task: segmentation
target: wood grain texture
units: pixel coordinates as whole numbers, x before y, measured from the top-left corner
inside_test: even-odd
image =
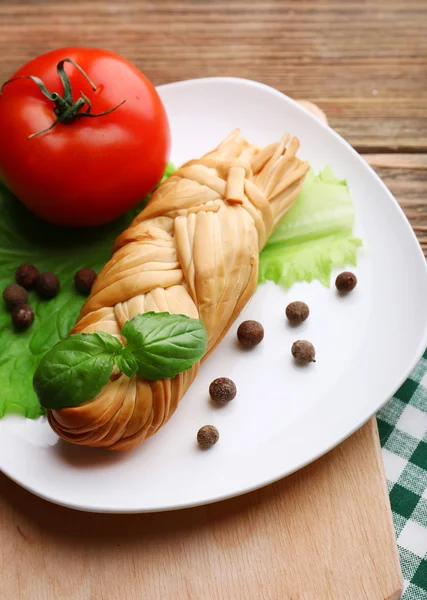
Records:
[[[119,52],[135,62],[156,84],[202,76],[227,75],[252,78],[267,83],[296,98],[309,98],[326,111],[331,125],[362,153],[427,153],[427,2],[423,0],[328,1],[258,0],[209,1],[199,0],[109,1],[81,0],[65,3],[54,0],[1,0],[0,5],[0,81],[5,80],[22,64],[39,53],[58,47],[76,44],[106,47]],[[426,158],[416,169],[409,164],[394,169],[394,164],[378,165],[377,170],[402,205],[427,253],[427,213],[423,199],[427,197]]]
[[[308,467],[281,481],[251,494],[209,506],[175,512],[140,515],[108,515],[81,513],[53,505],[31,495],[0,474],[0,498],[1,560],[0,598],[6,600],[232,600],[398,600],[401,590],[401,578],[375,420],[371,421],[340,446]]]
[[[35,55],[57,47],[77,44],[111,48],[133,61],[157,84],[196,77],[223,75],[245,77],[265,82],[295,98],[310,98],[326,111],[333,127],[360,150],[380,152],[392,148],[402,151],[427,151],[427,3],[423,0],[322,0],[218,0],[214,1],[196,0],[74,0],[70,2],[55,0],[1,0],[0,7],[0,80],[5,80],[22,64]]]
[[[427,255],[427,155],[396,154],[374,155],[365,155],[365,159],[376,171],[399,202],[410,222],[417,236],[426,257]]]
[[[65,3],[54,0],[1,0],[0,5],[0,81],[5,80],[21,65],[35,55],[57,47],[78,44],[111,48],[132,60],[157,84],[194,77],[224,75],[247,77],[267,83],[295,98],[309,98],[326,111],[331,125],[362,153],[427,153],[427,2],[423,0],[377,0],[373,1],[333,0],[252,0],[215,1],[193,0],[115,1],[81,0]],[[426,253],[427,249],[427,213],[423,199],[427,197],[426,160],[415,168],[409,164],[403,165],[395,169],[393,162],[375,167],[405,209]]]

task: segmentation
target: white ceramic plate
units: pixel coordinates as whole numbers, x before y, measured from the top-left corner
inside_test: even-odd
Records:
[[[352,433],[380,408],[405,379],[427,345],[427,275],[425,259],[406,218],[382,182],[350,146],[293,101],[267,86],[241,79],[215,78],[195,80],[163,86],[159,90],[171,121],[173,144],[172,159],[178,164],[207,152],[237,126],[252,143],[264,144],[278,139],[288,130],[301,139],[301,155],[317,169],[330,164],[338,177],[347,178],[356,209],[356,233],[365,239],[357,270],[360,285],[345,298],[339,298],[333,288],[326,289],[318,283],[296,285],[287,293],[271,283],[260,287],[238,322],[251,317],[263,323],[266,333],[264,342],[250,353],[239,350],[235,345],[237,322],[203,367],[172,419],[158,434],[130,453],[116,453],[73,446],[58,440],[44,420],[33,421],[11,416],[0,421],[0,468],[12,479],[36,494],[57,503],[84,510],[112,512],[162,511],[207,503],[241,494],[279,479],[319,457]],[[215,409],[208,401],[208,384],[219,375],[232,378],[238,386],[238,397],[225,408]],[[296,339],[309,339],[316,345],[318,361],[308,368],[297,368],[290,357],[290,345]],[[284,316],[285,305],[296,298],[307,301],[311,311],[309,320],[297,329],[287,326]],[[195,441],[196,431],[204,424],[215,424],[221,433],[220,442],[208,452],[199,450]]]

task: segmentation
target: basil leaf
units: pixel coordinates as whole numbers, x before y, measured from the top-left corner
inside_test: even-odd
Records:
[[[119,353],[123,350],[123,346],[121,342],[114,336],[106,332],[102,331],[96,331],[92,334],[83,334],[86,335],[95,335],[101,340],[105,347],[105,350],[111,353]]]
[[[122,353],[115,358],[115,362],[120,371],[129,377],[131,377],[137,373],[138,369],[138,364],[135,358],[131,352],[126,348],[125,348]]]
[[[42,406],[49,409],[57,409],[79,405],[83,402],[96,396],[107,382],[111,374],[114,363],[114,353],[118,347],[116,341],[122,349],[120,341],[103,331],[91,334],[75,334],[59,342],[43,356],[36,370],[33,380],[34,389]]]
[[[208,337],[204,324],[199,320],[183,315],[173,315],[166,312],[161,313],[149,312],[137,315],[125,324],[121,331],[127,342],[126,349],[132,353],[138,365],[138,374],[152,380],[170,378],[188,369],[196,362],[202,358],[206,352]]]

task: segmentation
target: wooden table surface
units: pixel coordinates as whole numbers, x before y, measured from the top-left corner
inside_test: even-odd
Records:
[[[398,199],[408,216],[425,251],[427,245],[427,0],[150,0],[74,0],[70,2],[55,0],[0,0],[0,81],[6,80],[18,67],[37,54],[62,46],[85,45],[104,47],[119,52],[134,62],[157,84],[198,77],[223,75],[251,78],[273,86],[294,98],[311,100],[325,110],[331,125],[368,159]]]

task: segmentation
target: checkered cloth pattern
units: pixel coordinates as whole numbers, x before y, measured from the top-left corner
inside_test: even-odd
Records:
[[[393,397],[381,410],[377,416],[383,458],[404,581],[404,591],[401,600],[427,600],[427,350],[410,376]]]

